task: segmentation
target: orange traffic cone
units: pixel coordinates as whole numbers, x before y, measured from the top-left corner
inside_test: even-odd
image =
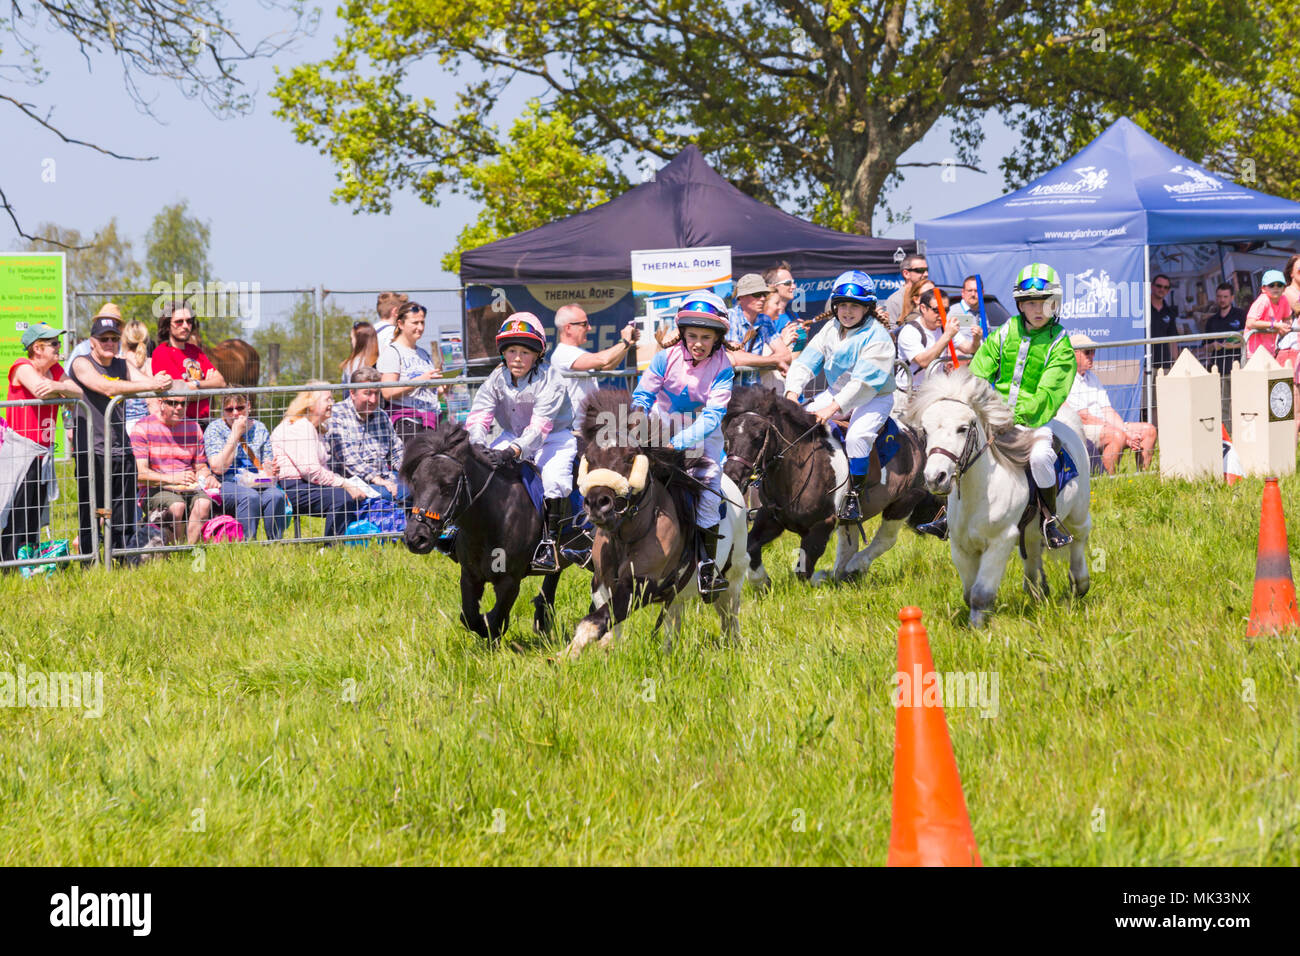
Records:
[[[1300,627],[1300,611],[1297,607],[1296,594],[1292,575],[1283,508],[1277,478],[1266,478],[1263,496],[1252,607],[1247,632],[1249,637],[1271,634]]]
[[[901,679],[896,702],[896,736],[891,837],[887,863],[892,866],[981,866],[942,706],[923,706],[920,686],[911,686],[911,695],[906,692],[911,680],[919,681],[935,672],[920,609],[908,606],[900,611],[898,673],[909,680]]]

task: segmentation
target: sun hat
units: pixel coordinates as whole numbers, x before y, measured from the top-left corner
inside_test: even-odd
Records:
[[[1070,336],[1070,342],[1072,349],[1079,350],[1094,349],[1098,347],[1098,344],[1086,334],[1082,333],[1077,333]]]
[[[1261,281],[1261,286],[1267,286],[1275,283],[1285,285],[1286,281],[1282,272],[1274,269],[1264,272]]]
[[[745,295],[768,294],[772,291],[769,285],[757,274],[752,273],[741,276],[737,283],[734,296],[738,298]]]
[[[119,324],[124,320],[119,307],[114,302],[106,302],[93,318],[96,320],[103,318],[110,318],[116,320]]]

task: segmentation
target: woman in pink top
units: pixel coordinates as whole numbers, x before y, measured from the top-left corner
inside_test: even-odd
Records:
[[[341,537],[355,516],[357,500],[365,497],[365,491],[328,468],[328,447],[323,437],[325,426],[332,412],[333,398],[329,390],[313,389],[298,393],[290,404],[284,419],[271,433],[271,443],[280,477],[280,483],[295,512],[301,515],[325,517],[325,537]],[[324,382],[308,382],[309,386],[324,386]]]
[[[1283,293],[1287,282],[1279,270],[1267,270],[1262,277],[1263,293],[1253,302],[1248,311],[1245,326],[1248,336],[1246,353],[1251,354],[1262,346],[1272,355],[1276,355],[1279,335],[1285,335],[1291,331],[1291,303]]]

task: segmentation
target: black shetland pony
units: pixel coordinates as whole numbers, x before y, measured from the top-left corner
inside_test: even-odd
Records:
[[[831,578],[837,580],[867,572],[872,562],[892,547],[905,521],[914,527],[935,517],[940,503],[924,489],[924,455],[918,438],[908,429],[901,429],[900,446],[881,482],[870,484],[860,500],[865,521],[879,513],[883,519],[869,546],[858,553],[859,525],[837,522],[837,515],[849,485],[848,461],[842,446],[806,409],[769,389],[761,387],[736,387],[722,425],[727,449],[724,472],[744,492],[757,477],[761,504],[748,537],[749,581],[762,589],[771,582],[762,564],[762,548],[789,529],[802,538],[796,572],[801,579],[820,584],[826,574],[813,572],[834,530],[838,538]],[[880,473],[874,449],[871,470],[872,477]]]
[[[623,620],[637,607],[657,603],[663,608],[656,626],[666,625],[668,641],[678,632],[685,601],[698,594],[694,526],[696,485],[685,472],[686,454],[670,448],[642,412],[632,410],[628,391],[600,389],[587,400],[583,428],[586,443],[578,478],[588,516],[596,527],[593,549],[592,611],[580,622],[563,656],[572,660],[593,640],[605,648],[617,637]],[[725,636],[734,643],[739,641],[739,607],[745,567],[745,515],[739,492],[724,476],[722,484],[725,512],[721,520],[718,565],[729,582],[727,590],[713,597]]]
[[[434,431],[427,431],[407,442],[401,474],[413,494],[404,539],[409,550],[420,555],[432,551],[445,523],[452,522],[459,528],[455,555],[461,569],[461,621],[466,628],[494,642],[508,629],[510,613],[524,577],[532,574],[531,559],[542,532],[543,518],[532,503],[515,462],[495,468],[470,441],[467,430],[445,418]],[[560,572],[545,575],[540,592],[534,600],[534,628],[540,633],[548,632],[553,622],[554,600]],[[485,618],[479,608],[487,583],[494,585],[495,604]]]

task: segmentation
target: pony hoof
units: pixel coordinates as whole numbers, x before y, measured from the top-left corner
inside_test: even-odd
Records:
[[[607,650],[611,647],[615,639],[612,630],[604,634],[596,643],[599,648]]]
[[[824,571],[818,571],[813,573],[813,574],[809,580],[810,586],[817,587],[826,584],[828,580],[828,574]]]
[[[983,629],[987,625],[990,614],[988,611],[972,609],[970,613],[970,625],[972,629],[979,630]]]
[[[1090,589],[1090,578],[1085,578],[1080,581],[1071,581],[1072,589],[1074,596],[1080,598],[1086,595]]]

